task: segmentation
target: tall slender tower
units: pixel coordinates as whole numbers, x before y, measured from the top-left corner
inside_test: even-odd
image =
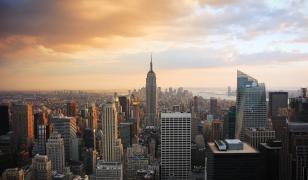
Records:
[[[102,122],[102,130],[104,135],[103,138],[103,145],[104,143],[103,152],[103,160],[108,161],[106,162],[116,161],[120,163],[123,150],[122,148],[123,148],[120,140],[118,137],[118,124],[117,113],[115,105],[115,103],[108,103],[103,106]]]
[[[266,96],[265,85],[262,83],[258,83],[257,80],[244,73],[240,71],[237,71],[237,86],[236,109],[236,124],[235,137],[244,140],[244,133],[246,128],[252,127],[256,128],[261,127],[265,127],[267,120],[266,100]]]
[[[146,82],[146,119],[145,126],[157,126],[156,120],[157,112],[157,94],[156,75],[154,71],[153,70],[152,60],[152,56],[151,54],[150,70],[147,75]]]

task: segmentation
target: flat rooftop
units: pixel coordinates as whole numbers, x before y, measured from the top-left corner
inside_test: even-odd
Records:
[[[247,143],[243,142],[243,150],[231,150],[223,151],[219,151],[216,146],[215,143],[211,143],[213,142],[209,143],[208,144],[208,145],[211,150],[214,154],[226,154],[231,153],[229,154],[240,153],[238,154],[243,153],[259,153],[259,152],[249,145]]]
[[[161,118],[191,118],[191,113],[181,112],[175,112],[171,113],[161,113]]]

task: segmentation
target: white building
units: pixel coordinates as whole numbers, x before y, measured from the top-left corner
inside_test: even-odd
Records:
[[[51,180],[52,176],[52,167],[51,162],[48,158],[48,156],[44,155],[39,155],[37,154],[32,160],[32,178],[35,180]]]
[[[62,173],[64,169],[65,165],[65,156],[64,145],[64,141],[62,137],[61,139],[61,135],[56,132],[53,132],[48,140],[46,144],[46,149],[48,158],[51,160],[52,168],[53,171],[58,171],[56,172]]]
[[[160,174],[161,172],[161,179],[165,180],[166,179],[188,179],[190,175],[191,167],[191,113],[183,113],[178,112],[174,113],[162,113],[161,116],[161,169]]]

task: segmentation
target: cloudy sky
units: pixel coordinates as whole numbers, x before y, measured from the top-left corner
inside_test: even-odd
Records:
[[[308,85],[308,1],[304,0],[204,0],[152,0],[80,0],[0,0],[0,90],[51,89],[108,89],[137,88],[145,85],[145,77],[149,67],[150,54],[153,54],[154,69],[157,75],[157,82],[159,86],[166,87],[172,86],[197,87],[225,87],[229,85],[235,88],[236,80],[236,70],[239,69],[265,83],[268,88],[296,88]]]

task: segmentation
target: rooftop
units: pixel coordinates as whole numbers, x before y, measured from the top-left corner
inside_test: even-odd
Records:
[[[178,112],[175,112],[171,113],[161,113],[161,118],[191,118],[191,113]]]
[[[247,143],[243,142],[242,141],[243,145],[243,149],[241,150],[234,150],[220,151],[215,145],[215,143],[211,143],[213,142],[209,143],[208,144],[208,145],[211,150],[214,154],[232,154],[239,153],[237,154],[246,153],[259,153],[259,152],[249,145]]]

